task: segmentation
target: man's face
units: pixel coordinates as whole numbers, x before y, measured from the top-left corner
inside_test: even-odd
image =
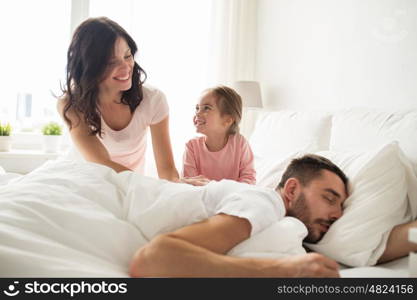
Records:
[[[306,186],[301,186],[301,190],[298,196],[293,202],[287,211],[287,215],[300,219],[306,226],[308,230],[308,235],[305,239],[306,242],[313,243],[317,243],[324,235],[328,230],[331,224],[342,216],[342,207],[343,203],[347,197],[345,190],[345,186],[342,180],[334,173],[326,170],[322,170],[321,173],[323,175],[313,180]]]

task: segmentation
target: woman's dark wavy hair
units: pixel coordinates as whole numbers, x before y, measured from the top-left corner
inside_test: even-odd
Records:
[[[127,43],[133,56],[136,54],[137,50],[136,44],[129,34],[119,25],[115,22],[105,17],[88,19],[79,25],[74,34],[67,53],[67,58],[66,81],[65,86],[62,90],[66,100],[66,104],[63,111],[63,116],[71,130],[72,124],[67,116],[68,110],[73,109],[79,118],[82,115],[85,122],[89,127],[91,136],[98,134],[101,138],[101,121],[100,112],[98,108],[98,87],[103,78],[107,66],[114,53],[114,46],[118,37],[123,38]],[[121,103],[128,105],[132,114],[142,101],[143,97],[143,93],[142,86],[146,79],[146,73],[135,61],[132,74],[132,87],[128,90],[123,92],[121,99]]]

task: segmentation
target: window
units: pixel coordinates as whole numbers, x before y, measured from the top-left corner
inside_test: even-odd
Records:
[[[116,21],[128,31],[138,45],[137,61],[145,70],[148,76],[147,83],[161,89],[166,95],[170,108],[171,140],[173,145],[174,157],[179,168],[185,142],[194,135],[195,131],[192,121],[195,104],[202,90],[208,87],[209,42],[212,0],[92,0],[88,1],[76,0],[14,0],[12,1],[0,1],[0,25],[4,47],[0,47],[0,64],[2,68],[0,79],[2,86],[0,90],[0,121],[11,121],[14,128],[14,134],[20,131],[38,131],[45,121],[56,120],[63,123],[56,111],[56,99],[54,95],[61,95],[60,83],[64,83],[67,50],[73,29],[87,17],[106,16]],[[26,136],[19,142],[22,146],[22,140],[29,140]],[[147,151],[148,156],[152,156],[152,151]],[[30,148],[34,143],[23,147]],[[154,158],[147,158],[148,163]]]
[[[0,121],[11,121],[15,132],[21,130],[31,130],[38,128],[46,121],[59,119],[56,109],[56,100],[52,93],[60,95],[60,82],[65,75],[66,50],[68,46],[70,31],[70,1],[42,0],[38,1],[22,0],[0,1],[0,23],[2,42],[0,50],[0,64],[2,68],[0,75],[1,88],[0,93]]]

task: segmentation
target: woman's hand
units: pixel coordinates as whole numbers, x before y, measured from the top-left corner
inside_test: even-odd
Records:
[[[197,175],[199,176],[189,177],[185,177],[180,179],[180,182],[190,184],[196,186],[203,186],[209,183],[210,181],[209,179],[202,175]]]

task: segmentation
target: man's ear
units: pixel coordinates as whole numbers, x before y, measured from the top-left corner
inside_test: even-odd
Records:
[[[301,185],[300,181],[296,178],[289,178],[286,182],[283,189],[282,193],[284,197],[290,206],[293,204],[293,203],[298,197],[301,192]]]

